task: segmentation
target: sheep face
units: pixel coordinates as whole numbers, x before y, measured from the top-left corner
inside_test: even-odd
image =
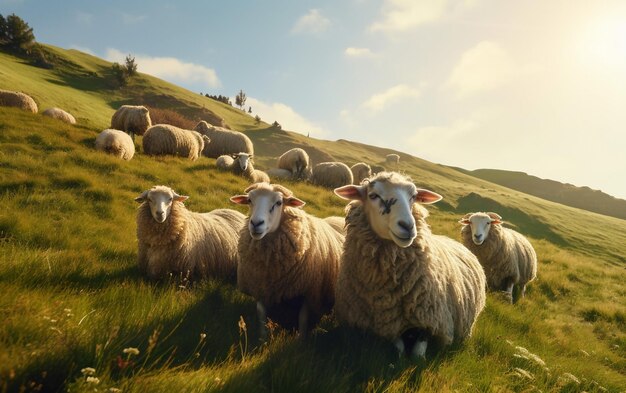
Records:
[[[436,202],[443,198],[440,195],[428,190],[420,189],[401,175],[392,172],[377,176],[370,180],[365,180],[361,186],[348,185],[335,189],[335,193],[344,199],[357,200],[362,203],[371,228],[380,238],[393,241],[397,245],[404,248],[410,246],[417,235],[416,223],[412,213],[413,204],[417,202],[427,204]]]
[[[147,201],[149,205],[152,216],[157,223],[164,223],[170,215],[172,205],[174,201],[182,202],[189,198],[188,197],[179,195],[170,188],[162,186],[156,186],[151,189],[144,191],[139,197],[135,198],[135,201],[142,203]]]
[[[245,171],[247,168],[252,156],[246,153],[241,152],[236,155],[235,159],[238,160],[242,171]]]
[[[275,231],[279,228],[283,211],[285,206],[296,207],[304,206],[305,202],[292,196],[286,196],[282,193],[278,191],[274,191],[268,187],[262,187],[251,190],[245,195],[240,195],[231,197],[231,201],[238,204],[247,204],[250,208],[250,214],[248,222],[248,229],[252,238],[258,240]]]
[[[487,238],[492,225],[501,224],[501,218],[498,214],[490,212],[491,213],[470,213],[463,217],[459,222],[464,225],[469,225],[471,230],[473,243],[477,245],[482,245]]]

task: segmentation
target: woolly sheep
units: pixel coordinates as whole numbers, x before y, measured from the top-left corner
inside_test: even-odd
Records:
[[[345,217],[331,216],[323,219],[325,221],[338,232],[344,235],[344,237],[346,233],[345,226]]]
[[[133,158],[135,151],[135,147],[132,138],[123,131],[110,129],[106,129],[97,136],[95,143],[96,150],[103,151],[125,160],[129,160]]]
[[[391,154],[387,154],[386,157],[386,163],[391,164],[393,164],[397,166],[399,163],[400,158],[398,154],[393,154],[393,153]]]
[[[205,121],[200,121],[194,128],[194,130],[199,132],[203,135],[205,135],[211,139],[212,143],[206,146],[203,151],[203,155],[210,158],[217,158],[222,155],[229,155],[243,152],[252,155],[254,154],[254,150],[252,142],[246,135],[240,132],[229,130],[224,128],[211,125]]]
[[[311,180],[312,183],[323,187],[334,188],[347,184],[353,184],[353,177],[352,172],[346,164],[339,162],[323,162],[314,166],[312,171]]]
[[[4,90],[0,90],[0,106],[15,107],[35,113],[39,112],[38,111],[38,107],[36,103],[33,98],[23,93],[14,91]]]
[[[137,218],[138,264],[141,271],[151,279],[164,279],[170,274],[178,274],[195,279],[214,277],[234,281],[239,260],[237,246],[240,231],[244,224],[245,217],[242,213],[229,209],[217,209],[207,213],[190,212],[182,203],[189,197],[179,195],[168,186],[154,186],[134,199],[141,204],[138,210]]]
[[[277,168],[288,170],[292,173],[292,178],[295,180],[300,180],[308,178],[310,163],[309,156],[306,151],[300,148],[293,148],[283,153],[277,160]]]
[[[238,175],[241,175],[245,177],[253,183],[265,182],[269,182],[270,180],[269,176],[264,172],[254,168],[252,161],[253,156],[243,152],[231,156],[225,155],[220,156],[216,161],[216,166],[220,169],[229,170]]]
[[[292,172],[290,170],[281,168],[271,168],[266,171],[266,172],[268,176],[272,179],[289,180],[293,178]]]
[[[305,203],[294,196],[290,190],[278,184],[258,183],[247,188],[244,195],[232,196],[231,201],[238,204],[249,204],[251,213],[241,233],[239,243],[240,262],[237,273],[237,285],[240,290],[256,299],[262,340],[267,336],[265,324],[268,317],[286,328],[297,327],[302,337],[319,321],[322,315],[329,313],[333,306],[335,297],[335,287],[344,236],[326,221],[308,214],[300,209]]]
[[[143,106],[122,105],[113,115],[111,119],[111,128],[121,130],[126,132],[134,139],[135,135],[143,135],[152,125],[151,119],[147,108]]]
[[[144,153],[150,155],[174,155],[184,157],[195,160],[200,156],[205,144],[208,144],[212,141],[207,137],[195,131],[185,130],[171,125],[163,124],[159,124],[151,127],[146,131],[142,140]]]
[[[46,116],[60,120],[70,124],[76,124],[76,121],[73,115],[59,108],[53,107],[55,108],[49,108],[42,112],[43,115]]]
[[[429,212],[418,203],[429,204],[439,201],[441,196],[431,191],[417,188],[409,178],[394,172],[382,172],[359,185],[347,185],[334,191],[339,196],[353,201],[347,206],[346,226],[347,230],[337,287],[335,311],[340,322],[371,331],[394,342],[401,355],[405,350],[416,357],[424,357],[428,343],[434,341],[447,345],[470,335],[475,321],[485,304],[485,275],[476,257],[458,242],[444,236],[433,235],[426,221]]]
[[[379,165],[372,165],[371,168],[372,175],[374,175],[378,173],[386,171],[386,170],[383,166]]]
[[[369,165],[360,161],[359,163],[355,164],[350,168],[353,175],[353,184],[360,184],[362,180],[366,179],[372,175],[372,171]]]
[[[467,213],[459,222],[463,225],[461,232],[462,242],[471,252],[475,254],[483,267],[486,275],[489,288],[498,291],[504,291],[511,302],[513,302],[513,289],[516,284],[520,290],[520,296],[524,297],[527,283],[535,279],[537,271],[537,258],[535,250],[527,239],[519,233],[511,229],[502,227],[502,217],[493,212],[485,213]]]

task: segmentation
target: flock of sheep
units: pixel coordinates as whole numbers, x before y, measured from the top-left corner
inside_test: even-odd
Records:
[[[331,310],[340,323],[371,331],[393,342],[400,353],[423,358],[430,343],[447,345],[470,336],[475,322],[485,305],[486,290],[503,291],[513,303],[513,288],[518,286],[523,297],[527,283],[536,277],[537,257],[531,243],[521,234],[502,226],[502,218],[496,213],[469,213],[460,219],[462,244],[445,236],[433,234],[427,222],[428,212],[422,205],[438,202],[443,197],[429,190],[417,188],[409,177],[381,168],[374,173],[369,165],[360,162],[351,168],[340,162],[320,163],[312,167],[306,151],[297,147],[278,157],[277,166],[265,172],[252,168],[253,144],[245,135],[201,122],[191,131],[168,125],[151,125],[148,111],[143,107],[123,106],[113,115],[111,127],[96,137],[96,148],[129,160],[134,154],[133,134],[143,135],[143,151],[150,155],[171,154],[195,159],[202,154],[215,158],[218,168],[232,171],[248,178],[252,183],[242,194],[230,197],[232,203],[250,206],[248,216],[231,209],[217,209],[207,213],[190,212],[183,203],[189,197],[180,195],[167,186],[154,186],[134,199],[140,204],[137,216],[138,262],[141,273],[152,279],[161,279],[173,274],[181,274],[196,280],[212,277],[236,283],[238,289],[256,299],[261,339],[266,339],[268,318],[287,329],[297,329],[303,338]],[[275,179],[309,180],[315,184],[333,188],[336,195],[348,201],[345,217],[318,218],[303,210],[305,203],[284,186],[270,182],[270,176]],[[397,166],[399,158],[396,154],[387,156],[388,163]],[[5,92],[0,90],[0,104],[6,104]],[[20,95],[15,102],[28,102]],[[63,115],[50,115],[66,121]]]

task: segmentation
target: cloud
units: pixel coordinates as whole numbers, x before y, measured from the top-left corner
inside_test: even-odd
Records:
[[[384,0],[382,11],[382,20],[375,22],[370,26],[370,30],[374,32],[380,31],[385,32],[401,32],[406,31],[427,23],[437,20],[443,16],[446,10],[447,0]]]
[[[294,109],[283,103],[267,103],[252,97],[247,97],[246,104],[252,107],[253,113],[259,115],[264,122],[271,123],[277,120],[281,125],[283,129],[298,132],[305,135],[310,134],[311,137],[322,138],[327,137],[331,134],[318,125],[298,114]]]
[[[310,9],[308,13],[300,17],[296,22],[291,31],[293,33],[300,33],[319,34],[324,32],[329,28],[331,23],[329,19],[322,15],[318,9]]]
[[[363,48],[349,47],[345,49],[345,55],[349,57],[361,58],[374,56],[373,52],[368,48]]]
[[[134,55],[138,67],[138,71],[152,75],[169,81],[174,83],[191,84],[199,83],[211,88],[219,87],[221,84],[216,72],[212,69],[201,65],[185,62],[172,57],[155,57],[144,55]],[[116,62],[124,62],[127,53],[109,47],[106,52],[105,57],[106,60]]]
[[[139,23],[145,20],[148,17],[145,15],[132,15],[127,13],[123,13],[121,14],[122,22],[126,25],[131,25]]]
[[[463,53],[459,62],[452,71],[444,87],[455,91],[458,98],[463,98],[482,91],[486,91],[496,89],[509,83],[513,80],[521,76],[529,74],[535,71],[536,67],[531,65],[521,66],[516,63],[510,54],[505,51],[501,46],[496,43],[488,41],[483,41]]]
[[[390,88],[383,92],[371,96],[368,100],[363,103],[363,107],[364,107],[374,112],[377,112],[385,108],[388,104],[399,101],[406,98],[416,98],[420,96],[420,92],[416,89],[404,84],[400,84]]]

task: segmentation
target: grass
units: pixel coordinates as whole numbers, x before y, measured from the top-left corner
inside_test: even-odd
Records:
[[[110,387],[127,392],[289,391],[388,392],[428,391],[597,392],[626,390],[626,290],[623,283],[626,249],[626,222],[549,202],[464,175],[457,171],[402,154],[399,170],[410,174],[418,183],[444,195],[446,200],[430,208],[433,231],[458,239],[458,217],[467,210],[484,206],[507,212],[510,225],[529,236],[539,255],[539,278],[528,286],[527,297],[512,307],[492,293],[470,339],[445,350],[429,353],[426,362],[398,359],[391,344],[369,334],[339,326],[332,316],[325,319],[306,343],[276,328],[267,345],[258,345],[254,302],[230,284],[211,281],[191,285],[179,276],[159,285],[143,280],[136,267],[135,196],[155,184],[168,184],[180,193],[192,196],[186,206],[197,212],[222,207],[243,208],[227,203],[227,198],[242,191],[248,184],[241,178],[215,170],[214,160],[202,158],[194,162],[172,157],[153,159],[140,153],[126,163],[92,150],[98,130],[97,115],[74,126],[14,109],[0,108],[0,306],[0,391],[107,391]],[[302,145],[318,159],[329,157],[352,163],[359,161],[381,163],[389,150],[346,141],[328,142],[265,127],[247,130],[255,144],[258,166],[269,167],[284,148]],[[307,184],[287,183],[307,203],[306,210],[319,216],[342,215],[344,203],[327,190]],[[96,90],[93,96],[74,95],[76,89],[39,80],[33,87],[90,109],[89,99],[108,105]],[[97,67],[90,55],[71,56],[76,64]],[[29,78],[48,71],[26,66],[23,71]],[[124,353],[125,348],[138,348],[139,355]],[[87,376],[81,370],[90,366],[96,371]],[[244,124],[247,120],[237,120],[233,113],[232,124]],[[0,57],[0,72],[8,67]],[[25,85],[32,82],[16,78]]]

